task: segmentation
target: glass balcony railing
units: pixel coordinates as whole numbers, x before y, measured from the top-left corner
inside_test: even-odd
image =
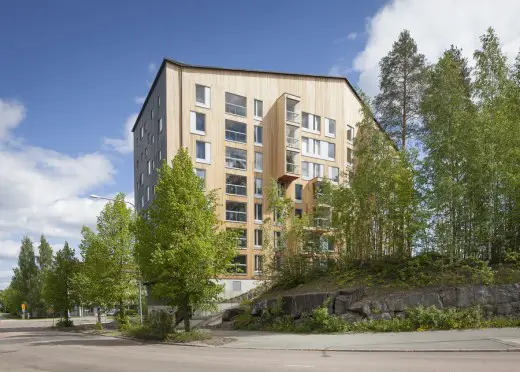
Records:
[[[226,193],[229,194],[244,196],[247,196],[247,186],[231,184],[226,184]]]
[[[324,228],[330,227],[330,220],[329,218],[321,217],[315,217],[314,220],[314,225],[315,227]]]
[[[287,136],[286,141],[287,147],[298,149],[300,148],[300,142],[298,138]]]
[[[287,173],[294,174],[299,174],[299,165],[297,164],[291,163],[287,163],[286,165],[286,169]]]
[[[247,142],[247,137],[245,133],[235,131],[227,129],[225,131],[225,139],[229,141],[231,141],[245,143]]]
[[[299,119],[299,114],[295,112],[287,110],[286,113],[286,120],[288,121],[297,122],[301,121]]]
[[[226,167],[229,168],[244,170],[246,170],[247,166],[247,162],[245,159],[241,159],[229,157],[226,157]]]
[[[247,114],[247,108],[243,106],[238,105],[226,102],[225,107],[225,109],[226,113],[235,114],[233,115],[244,116],[244,118]]]
[[[246,222],[247,220],[247,214],[246,212],[238,211],[232,211],[226,210],[226,220],[229,221],[242,222]]]

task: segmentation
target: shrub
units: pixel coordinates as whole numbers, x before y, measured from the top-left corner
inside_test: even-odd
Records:
[[[104,328],[102,323],[98,321],[97,323],[96,321],[95,330],[100,331],[102,331]]]
[[[421,307],[410,309],[408,313],[408,320],[415,330],[423,330],[442,329],[446,330],[453,329],[481,328],[483,324],[483,317],[482,310],[478,307],[463,309],[459,309],[451,308],[443,310],[440,310],[433,306],[427,308]]]
[[[130,321],[129,316],[125,313],[121,312],[117,312],[115,316],[115,317],[117,324],[117,329],[121,331],[127,330],[130,325]]]
[[[167,335],[166,340],[179,343],[185,343],[205,340],[213,338],[212,337],[211,333],[207,331],[194,329],[188,332],[175,332]]]
[[[149,317],[147,323],[152,333],[163,339],[169,334],[175,332],[175,315],[173,311],[163,310]]]
[[[56,327],[60,328],[73,327],[74,325],[72,320],[70,319],[61,319],[57,321],[56,326]]]

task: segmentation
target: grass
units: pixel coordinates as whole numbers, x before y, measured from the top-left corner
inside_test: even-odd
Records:
[[[212,334],[208,331],[195,329],[188,332],[182,331],[177,331],[166,333],[162,333],[146,324],[144,325],[139,325],[131,326],[123,332],[124,335],[135,338],[144,340],[163,341],[167,341],[179,343],[187,343],[207,340],[212,338]]]

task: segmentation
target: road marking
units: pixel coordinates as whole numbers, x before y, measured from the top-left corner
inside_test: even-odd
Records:
[[[307,365],[301,365],[295,364],[291,364],[289,365],[285,365],[285,367],[289,367],[302,368],[312,368],[315,366]]]

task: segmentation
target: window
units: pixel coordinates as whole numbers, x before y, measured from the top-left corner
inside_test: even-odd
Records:
[[[148,122],[145,122],[144,128],[145,134],[148,130]]]
[[[333,160],[335,160],[335,144],[333,143],[328,143],[328,159]]]
[[[295,211],[295,216],[299,218],[302,218],[303,214],[303,210],[300,208],[296,208]]]
[[[205,181],[206,173],[205,169],[196,168],[195,170],[195,174],[202,180],[204,185],[205,185]]]
[[[154,196],[156,193],[156,185],[154,184],[152,190]]]
[[[231,201],[226,201],[226,221],[244,222],[248,221],[247,220],[247,203]]]
[[[150,113],[152,113],[150,115],[152,120],[154,117],[154,111],[155,110],[151,109]]]
[[[236,195],[247,196],[247,177],[245,176],[229,174],[226,174],[226,193],[229,194]]]
[[[147,198],[147,202],[151,201],[150,200],[150,188],[148,185],[146,189]]]
[[[315,177],[323,177],[324,170],[324,166],[323,164],[319,164],[302,161],[302,178],[308,180],[309,180]]]
[[[153,145],[155,142],[155,136],[153,133],[152,138],[152,140],[151,141]]]
[[[263,231],[260,229],[255,229],[254,232],[254,244],[255,248],[261,248],[263,243]]]
[[[261,204],[255,203],[254,208],[254,216],[255,222],[261,222],[263,219],[263,205]]]
[[[225,112],[236,115],[245,117],[247,114],[247,101],[246,97],[241,96],[234,94],[226,92],[225,95]]]
[[[258,119],[264,118],[263,117],[263,101],[255,99],[254,102],[254,117]]]
[[[302,154],[306,156],[314,157],[333,160],[335,159],[335,144],[328,142],[306,137],[302,137]]]
[[[141,171],[140,178],[140,184],[143,185],[144,183],[144,175]]]
[[[203,135],[205,135],[205,114],[192,111],[190,113],[190,127],[191,133]]]
[[[157,106],[160,107],[161,105],[160,95],[157,95]]]
[[[158,153],[158,157],[159,161],[162,161],[163,157],[162,156],[162,149],[159,149]]]
[[[229,141],[233,141],[237,142],[246,143],[247,141],[247,127],[245,123],[238,122],[231,120],[225,119],[225,139]]]
[[[149,159],[147,162],[147,167],[148,175],[152,174],[151,173],[151,163]]]
[[[325,136],[330,137],[335,137],[336,135],[336,124],[335,120],[331,119],[325,118]]]
[[[136,183],[136,189],[139,190],[139,187],[140,183],[138,180]]]
[[[286,153],[286,172],[288,173],[295,174],[299,174],[299,163],[298,165],[297,157],[298,153],[291,151],[287,150]]]
[[[255,197],[262,197],[263,191],[263,179],[261,178],[255,178],[254,189]]]
[[[347,148],[347,162],[348,164],[352,164],[353,157],[352,150],[351,148]]]
[[[328,177],[330,181],[338,183],[339,181],[339,168],[337,167],[333,167],[329,166],[328,169]]]
[[[163,128],[163,118],[161,118],[163,117],[159,118],[158,123],[158,127],[159,133],[162,132]]]
[[[139,168],[139,159],[137,159],[136,164],[136,168]]]
[[[245,255],[239,255],[234,258],[231,268],[230,267],[230,272],[239,275],[247,275],[247,256]]]
[[[210,108],[211,94],[210,95],[211,91],[210,88],[202,85],[196,84],[196,106],[204,107],[206,108]]]
[[[232,229],[238,232],[238,247],[241,249],[246,249],[247,247],[247,230],[245,229]]]
[[[262,172],[263,170],[263,153],[259,152],[255,152],[254,165],[254,170],[257,172]]]
[[[302,128],[305,130],[319,134],[321,129],[321,120],[320,116],[317,116],[312,114],[306,113],[302,113]]]
[[[141,126],[140,131],[140,138],[143,139],[144,135],[144,126]]]
[[[155,162],[156,161],[152,160],[152,171],[156,169],[155,166]]]
[[[263,128],[260,126],[256,126],[255,124],[254,129],[254,144],[260,146],[263,144]]]
[[[151,133],[148,133],[147,138],[147,143],[149,144],[150,143]]]
[[[329,252],[334,251],[334,247],[333,240],[331,237],[326,237],[328,236],[321,235],[319,238],[320,247],[322,251]]]
[[[314,163],[313,166],[313,176],[316,177],[323,177],[324,175],[324,165],[322,164],[318,164]]]
[[[143,209],[144,205],[144,195],[142,195],[141,198],[141,206]]]
[[[232,281],[232,289],[235,293],[236,292],[242,291],[241,281]]]
[[[303,186],[300,184],[295,184],[295,200],[301,202],[302,200]]]
[[[273,235],[273,245],[275,250],[279,250],[281,247],[282,240],[281,236],[281,232],[279,231],[275,231]]]
[[[148,147],[146,147],[145,150],[145,157],[148,157],[149,153],[148,152]]]
[[[354,128],[351,126],[347,126],[347,140],[351,142],[353,141],[354,132]]]
[[[226,147],[226,167],[235,169],[246,170],[247,168],[247,154],[246,150],[238,149],[236,148]]]
[[[196,160],[197,162],[210,164],[210,143],[205,142],[201,141],[196,141]]]
[[[255,263],[254,267],[255,273],[261,273],[263,270],[263,255],[255,255]]]

